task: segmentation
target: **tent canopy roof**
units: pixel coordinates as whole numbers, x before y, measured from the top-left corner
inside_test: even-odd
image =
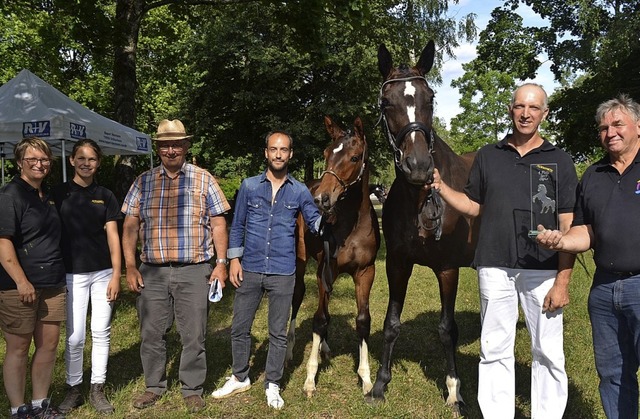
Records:
[[[40,137],[49,143],[55,155],[68,155],[74,141],[90,138],[97,142],[105,155],[142,155],[151,153],[151,141],[148,135],[111,120],[88,109],[65,95],[26,69],[23,69],[18,75],[0,87],[0,152],[5,157],[13,158],[13,146],[23,138],[31,136]]]

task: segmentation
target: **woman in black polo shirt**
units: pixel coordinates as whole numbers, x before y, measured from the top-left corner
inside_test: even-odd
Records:
[[[42,185],[44,178],[50,173],[52,153],[47,143],[39,138],[32,137],[21,140],[14,148],[15,160],[21,174],[0,189],[0,324],[6,343],[6,351],[3,368],[4,385],[11,408],[10,418],[42,417],[59,419],[64,417],[49,401],[48,396],[60,333],[60,326],[65,317],[65,285],[64,266],[59,245],[61,234],[61,228],[59,216]],[[29,346],[33,340],[35,347],[31,367],[32,403],[24,403]]]
[[[95,176],[100,165],[102,154],[98,145],[93,140],[87,139],[75,143],[69,160],[74,169],[74,178],[54,189],[53,198],[62,220],[62,247],[66,272],[67,294],[67,329],[65,359],[66,363],[66,381],[69,387],[66,397],[58,408],[65,413],[85,403],[80,387],[83,381],[83,354],[86,331],[87,310],[91,299],[91,331],[92,341],[90,403],[99,413],[112,413],[114,409],[105,396],[104,389],[109,351],[112,308],[120,290],[121,254],[117,225],[117,220],[122,217],[114,193],[96,183]]]

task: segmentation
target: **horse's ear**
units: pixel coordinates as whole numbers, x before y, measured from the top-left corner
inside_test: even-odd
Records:
[[[324,117],[324,123],[327,130],[328,131],[330,130],[330,126],[333,125],[333,122],[330,116],[326,115]]]
[[[380,44],[378,51],[378,67],[380,72],[385,80],[387,79],[391,71],[392,67],[392,60],[391,55],[384,44]]]
[[[363,124],[361,119],[358,115],[355,120],[354,123],[354,129],[358,136],[364,139],[364,133]]]
[[[435,51],[435,47],[434,42],[432,39],[425,47],[422,52],[419,60],[416,65],[416,69],[420,72],[420,74],[424,76],[429,72],[432,67],[434,59]]]
[[[325,126],[327,131],[332,138],[335,138],[341,131],[340,127],[337,126],[331,118],[330,116],[325,116],[324,119]]]

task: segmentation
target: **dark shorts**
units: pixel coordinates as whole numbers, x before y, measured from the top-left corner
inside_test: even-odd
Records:
[[[15,334],[29,334],[33,333],[37,321],[58,322],[64,321],[66,317],[66,286],[58,288],[45,288],[36,290],[36,301],[30,304],[26,304],[20,301],[19,295],[17,290],[10,290],[0,291],[0,329],[8,333]]]

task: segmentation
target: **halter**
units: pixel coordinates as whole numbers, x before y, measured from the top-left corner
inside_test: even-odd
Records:
[[[403,82],[415,80],[422,80],[428,85],[427,79],[423,76],[411,76],[402,78],[386,80],[381,86],[378,100],[378,104],[381,111],[380,116],[374,127],[377,127],[382,120],[387,136],[387,138],[394,152],[394,159],[396,166],[400,167],[403,155],[402,151],[399,147],[402,143],[407,135],[417,131],[422,132],[427,141],[429,153],[434,154],[435,134],[433,128],[429,128],[424,124],[420,122],[412,122],[404,126],[396,136],[391,133],[382,104],[383,91],[386,85],[395,82]],[[427,219],[432,223],[432,226],[427,226],[422,223],[422,219],[418,215],[418,222],[420,226],[428,231],[433,231],[436,241],[440,240],[442,232],[442,219],[444,212],[444,207],[442,203],[442,199],[437,190],[430,189],[427,194],[425,201],[421,204],[421,213],[424,206],[428,211]]]
[[[339,183],[342,188],[342,190],[336,202],[344,198],[344,196],[348,189],[353,185],[361,181],[363,175],[366,167],[367,154],[368,150],[366,141],[364,141],[364,151],[363,151],[360,171],[358,175],[354,180],[347,184],[335,171],[328,169],[325,170],[321,173],[320,178],[321,180],[325,174],[329,174],[335,177]]]
[[[394,152],[394,160],[397,166],[400,166],[403,155],[402,151],[399,147],[406,136],[413,132],[422,132],[427,140],[429,153],[433,154],[435,135],[433,129],[420,122],[412,122],[403,127],[395,137],[391,132],[386,117],[385,111],[382,105],[383,90],[386,85],[395,82],[403,82],[415,80],[423,80],[427,84],[427,79],[423,76],[412,76],[402,78],[386,80],[381,86],[378,100],[378,104],[381,111],[380,116],[374,127],[377,127],[382,120],[383,122],[388,141]]]

